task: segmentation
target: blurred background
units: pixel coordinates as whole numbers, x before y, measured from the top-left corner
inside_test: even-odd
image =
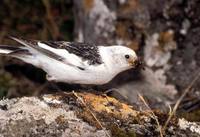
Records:
[[[31,39],[46,40],[60,40],[86,42],[90,42],[102,45],[111,45],[118,44],[127,46],[135,50],[140,57],[143,58],[145,65],[145,70],[138,69],[134,70],[130,70],[119,75],[112,81],[108,84],[101,86],[90,86],[89,88],[102,91],[112,88],[116,89],[112,96],[122,97],[131,104],[135,104],[140,110],[142,105],[137,96],[139,92],[145,97],[152,108],[158,108],[164,111],[168,110],[168,105],[173,105],[199,72],[200,64],[200,1],[196,0],[189,1],[185,0],[153,0],[149,1],[145,0],[55,0],[39,0],[35,1],[31,0],[0,0],[0,43],[3,44],[17,45],[18,44],[5,38],[8,35],[13,35]],[[24,96],[37,96],[41,94],[56,92],[56,88],[54,86],[47,84],[45,72],[19,60],[1,56],[0,59],[0,98],[8,98]],[[200,80],[198,80],[184,99],[179,107],[180,114],[193,120],[199,120],[200,109]],[[87,89],[89,86],[81,85],[71,85],[61,83],[57,85],[63,90],[70,91],[73,89]]]
[[[0,24],[0,44],[8,44],[15,45],[18,44],[5,38],[6,35],[11,35],[23,37],[32,39],[45,40],[60,40],[73,41],[74,37],[74,22],[73,5],[72,1],[66,0],[59,0],[61,1],[53,0],[40,0],[36,1],[26,0],[18,1],[4,0],[0,2],[0,15],[1,19]],[[0,85],[0,97],[15,97],[27,95],[38,95],[42,92],[48,92],[48,89],[44,86],[43,86],[46,80],[45,72],[34,67],[30,65],[14,59],[1,56]]]

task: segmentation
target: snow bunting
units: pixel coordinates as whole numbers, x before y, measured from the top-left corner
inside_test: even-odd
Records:
[[[31,64],[44,70],[47,74],[47,80],[52,81],[69,83],[80,84],[90,84],[101,85],[106,83],[113,79],[117,74],[123,71],[133,68],[137,66],[139,62],[138,58],[135,52],[131,49],[124,46],[117,45],[111,46],[97,46],[93,44],[79,43],[74,42],[58,41],[47,41],[29,40],[13,37],[9,37],[13,40],[19,42],[22,46],[14,46],[0,45],[0,54],[2,54],[17,58]]]

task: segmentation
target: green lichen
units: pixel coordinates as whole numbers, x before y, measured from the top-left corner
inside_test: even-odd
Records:
[[[123,129],[122,129],[116,125],[113,124],[113,125],[108,126],[110,127],[109,130],[110,130],[113,137],[136,137],[136,135],[135,131],[131,130],[126,131]]]

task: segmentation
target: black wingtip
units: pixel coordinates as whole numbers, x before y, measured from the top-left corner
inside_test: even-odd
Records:
[[[13,51],[18,49],[20,48],[15,46],[9,45],[0,45],[0,49],[2,49],[13,50]]]

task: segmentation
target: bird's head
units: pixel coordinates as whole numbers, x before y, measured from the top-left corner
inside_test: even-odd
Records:
[[[139,65],[140,62],[139,59],[136,54],[135,51],[127,47],[123,46],[113,46],[109,49],[111,49],[111,53],[112,63],[114,63],[114,67],[117,67],[119,71],[122,71],[127,70],[133,68],[134,68]]]

